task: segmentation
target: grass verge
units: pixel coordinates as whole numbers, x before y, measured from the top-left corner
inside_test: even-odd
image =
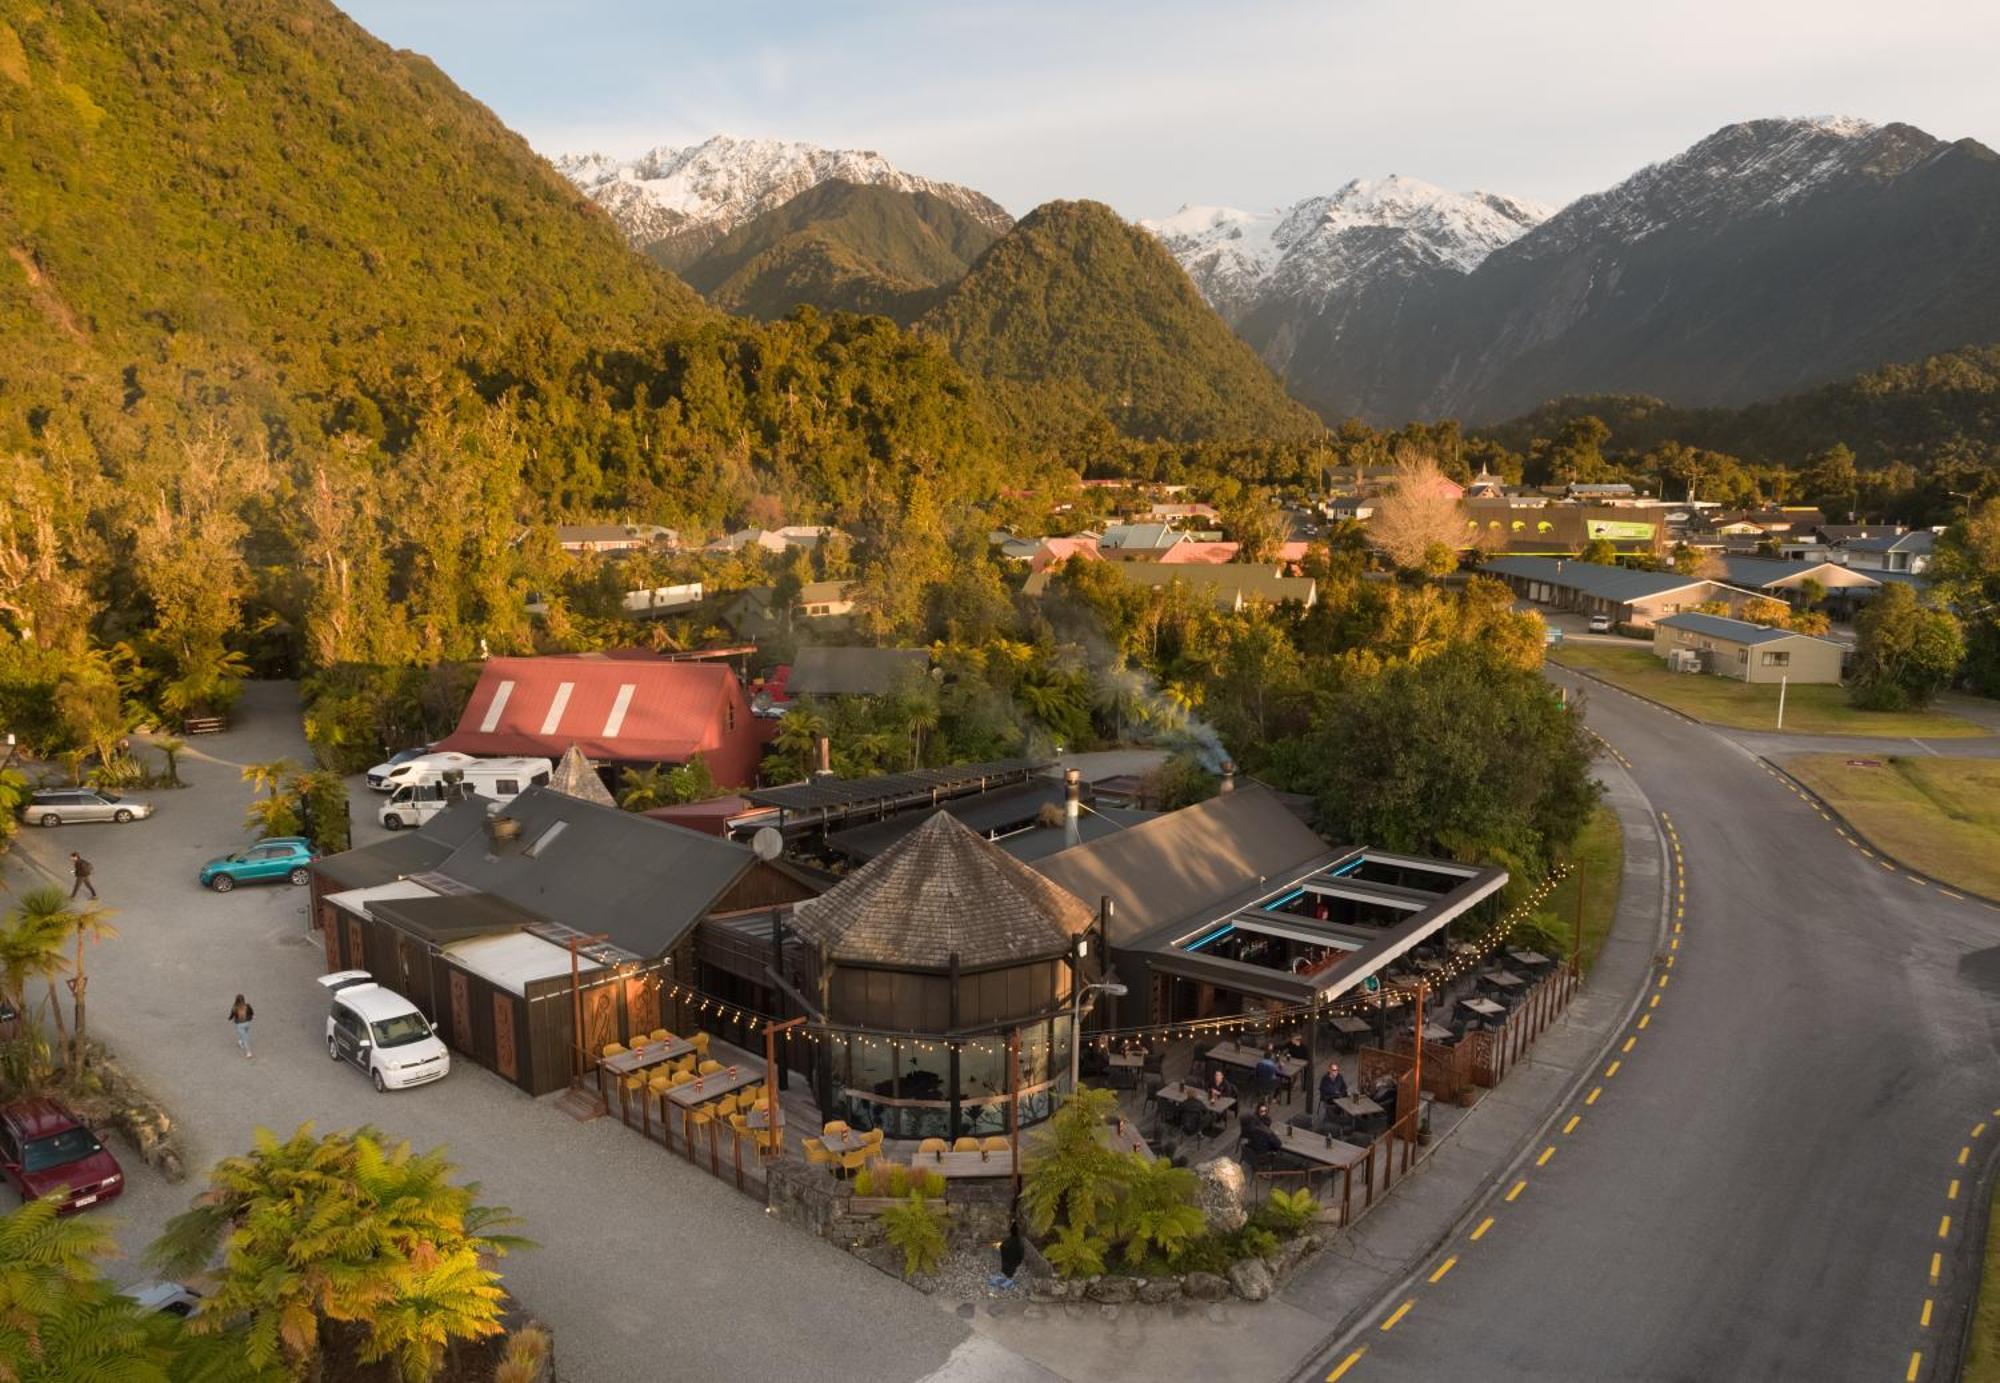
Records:
[[[1615,916],[1622,876],[1623,854],[1622,829],[1615,810],[1606,805],[1599,805],[1569,853],[1569,863],[1580,868],[1583,897],[1583,958],[1586,975],[1591,970]],[[1575,928],[1579,874],[1574,871],[1551,891],[1544,907],[1553,917],[1566,950]]]
[[[1866,838],[1885,853],[1936,879],[2000,899],[2000,760],[1901,756],[1853,761],[1841,754],[1798,755],[1784,761],[1785,768],[1836,808]]]
[[[2000,1383],[2000,1195],[1995,1195],[1992,1200],[1984,1252],[1984,1265],[1963,1369],[1959,1376],[1962,1383]]]
[[[1559,665],[1594,674],[1615,685],[1664,704],[1700,720],[1737,729],[1775,730],[1779,688],[1775,685],[1754,685],[1710,674],[1669,673],[1649,649],[1574,644],[1550,648],[1548,658]],[[1786,733],[1932,738],[1982,736],[1984,727],[1937,709],[1897,712],[1866,711],[1850,705],[1845,687],[1821,684],[1788,687],[1785,702]]]

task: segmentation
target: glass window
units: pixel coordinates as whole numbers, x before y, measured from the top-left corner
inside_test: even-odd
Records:
[[[517,796],[520,790],[518,779],[496,779],[495,786],[496,794],[502,796]]]
[[[413,1012],[370,1024],[376,1047],[386,1048],[409,1044],[423,1040],[431,1035],[428,1024],[421,1014]]]
[[[77,1161],[100,1150],[101,1146],[89,1130],[74,1128],[47,1137],[28,1141],[23,1149],[22,1166],[25,1171],[33,1172],[46,1170]]]

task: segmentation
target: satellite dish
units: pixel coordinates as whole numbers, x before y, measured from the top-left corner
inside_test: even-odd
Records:
[[[784,842],[782,834],[772,826],[760,827],[754,834],[751,843],[751,847],[758,858],[768,861],[776,859],[782,854]]]

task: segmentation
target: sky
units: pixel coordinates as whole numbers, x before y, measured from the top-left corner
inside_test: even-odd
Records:
[[[876,150],[900,169],[977,188],[1019,214],[1050,198],[1093,197],[1132,217],[1164,215],[1187,203],[1270,210],[1362,177],[1408,174],[1452,189],[1494,191],[1559,203],[1608,185],[1734,121],[1765,116],[1847,115],[1914,124],[1940,137],[2000,144],[2000,5],[1976,0],[1361,0],[1092,3],[1088,0],[764,3],[759,0],[337,0],[354,18],[389,43],[425,54],[545,154],[594,151],[622,157],[723,132]]]

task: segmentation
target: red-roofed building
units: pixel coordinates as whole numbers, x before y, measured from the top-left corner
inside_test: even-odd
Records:
[[[735,672],[726,665],[700,662],[549,656],[489,658],[457,729],[436,748],[486,756],[534,755],[558,758],[574,744],[591,761],[615,765],[683,764],[699,752],[718,785],[753,786],[770,722],[754,718]]]
[[[1030,572],[1038,572],[1048,567],[1059,565],[1073,557],[1081,557],[1087,560],[1102,560],[1095,537],[1050,537],[1044,539],[1030,559]]]
[[[1158,559],[1162,564],[1186,564],[1217,565],[1235,561],[1241,546],[1234,542],[1207,542],[1187,541],[1165,550]]]

